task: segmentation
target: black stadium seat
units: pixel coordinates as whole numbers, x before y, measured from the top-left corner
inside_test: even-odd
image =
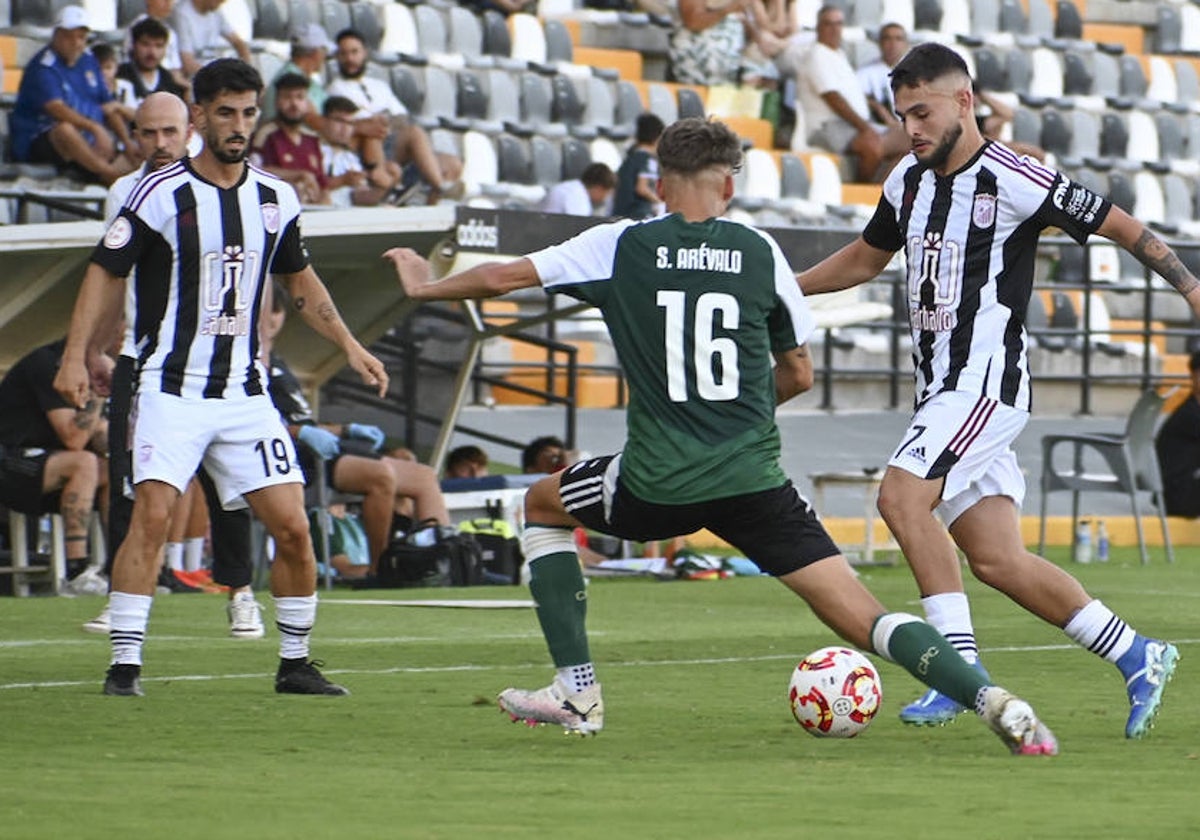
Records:
[[[1082,21],[1079,10],[1071,0],[1058,0],[1056,9],[1055,38],[1077,40],[1082,39]]]
[[[587,143],[578,138],[568,137],[562,140],[562,169],[561,176],[562,180],[570,180],[581,177],[583,170],[592,163],[590,150]]]

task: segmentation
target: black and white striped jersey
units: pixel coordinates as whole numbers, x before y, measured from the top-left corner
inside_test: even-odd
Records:
[[[266,376],[259,359],[259,317],[269,275],[300,272],[309,263],[299,226],[300,204],[292,187],[275,176],[247,164],[240,182],[225,190],[198,176],[187,158],[141,178],[92,254],[92,260],[116,276],[127,277],[134,268],[133,289],[135,321],[133,331],[139,375],[138,387],[186,397],[225,398],[266,394]]]
[[[1000,144],[989,141],[959,171],[941,177],[908,154],[886,178],[879,206],[862,235],[867,244],[889,251],[904,250],[907,263],[907,299],[915,366],[916,406],[942,391],[962,391],[982,395],[1027,411],[1031,402],[1025,317],[1033,285],[1037,240],[1044,227],[1056,226],[1081,243],[1101,226],[1112,205],[1106,199],[1034,160],[1017,154]]]

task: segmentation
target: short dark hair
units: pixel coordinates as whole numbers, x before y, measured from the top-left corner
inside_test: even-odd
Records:
[[[169,40],[169,32],[163,23],[153,17],[145,17],[130,28],[131,42],[136,42],[144,38],[165,41]]]
[[[366,46],[366,39],[362,33],[353,27],[349,27],[338,31],[334,38],[334,43],[340,43],[341,40],[348,37],[355,38]]]
[[[544,436],[533,439],[522,451],[522,469],[527,470],[534,467],[539,456],[544,449],[552,448],[565,449],[565,444],[561,439],[555,436]]]
[[[326,99],[322,108],[322,115],[328,117],[333,114],[353,114],[358,111],[358,107],[352,100],[347,97],[335,95],[330,96]]]
[[[635,137],[638,144],[652,143],[658,140],[664,130],[664,121],[654,113],[647,112],[639,115],[635,123]]]
[[[669,172],[687,175],[697,173],[714,166],[724,166],[736,171],[742,164],[742,143],[740,137],[725,124],[719,121],[700,118],[685,118],[677,121],[666,129],[658,143],[657,152],[660,167],[664,173]]]
[[[201,67],[193,79],[193,98],[198,105],[212,101],[223,91],[238,93],[252,91],[256,94],[262,94],[263,82],[258,70],[237,58],[219,58]]]
[[[310,85],[310,80],[300,73],[289,72],[284,74],[277,78],[273,84],[274,89],[278,92],[286,90],[293,90],[300,89],[307,90]]]
[[[104,42],[95,43],[91,48],[91,52],[97,63],[102,64],[109,61],[117,61],[117,55],[113,46]]]
[[[596,186],[608,189],[615,187],[615,174],[605,163],[596,162],[586,167],[581,174],[580,180],[586,188]]]
[[[969,80],[971,77],[966,63],[958,53],[949,47],[932,41],[923,43],[909,50],[890,73],[892,91],[896,91],[901,87],[915,87],[953,73],[960,73]]]
[[[451,471],[460,465],[467,464],[482,466],[487,466],[489,462],[486,452],[476,445],[464,445],[451,450],[447,457],[446,467],[447,471]]]

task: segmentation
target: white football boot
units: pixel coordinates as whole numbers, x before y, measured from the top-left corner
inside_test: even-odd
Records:
[[[598,733],[603,727],[603,703],[600,684],[594,684],[574,694],[570,694],[557,678],[549,686],[535,691],[512,688],[505,689],[498,697],[498,705],[515,721],[522,721],[532,726],[548,723],[561,725],[567,734],[589,735]]]

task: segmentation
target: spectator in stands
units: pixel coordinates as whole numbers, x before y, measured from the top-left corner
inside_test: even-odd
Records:
[[[465,478],[477,478],[486,477],[489,473],[489,460],[486,452],[476,445],[464,445],[451,450],[447,457],[444,477],[448,479]]]
[[[299,74],[285,74],[277,79],[274,84],[277,105],[276,128],[266,135],[255,149],[259,165],[288,182],[294,187],[303,204],[330,204],[330,199],[325,187],[326,178],[319,136],[304,129],[304,118],[310,106],[307,93],[310,80]]]
[[[0,503],[12,509],[32,515],[55,509],[63,516],[68,579],[67,591],[79,594],[105,594],[108,585],[102,576],[88,569],[88,533],[92,511],[106,484],[102,462],[108,450],[107,423],[103,415],[104,399],[93,390],[81,409],[68,404],[53,388],[53,381],[62,358],[64,339],[36,348],[19,360],[0,381]]]
[[[670,40],[669,57],[672,78],[679,83],[703,85],[736,84],[739,80],[743,52],[747,42],[743,14],[751,7],[751,0],[677,0],[678,21]]]
[[[163,55],[161,61],[161,67],[169,73],[177,84],[188,90],[188,83],[182,72],[182,63],[179,47],[179,39],[170,23],[174,6],[174,0],[145,0],[146,11],[133,19],[129,25],[123,47],[125,57],[131,57],[134,50],[135,35],[134,30],[143,20],[152,19],[161,24],[166,33]]]
[[[187,92],[185,88],[165,66],[164,59],[171,32],[163,23],[154,17],[144,17],[130,28],[131,44],[126,61],[119,66],[116,73],[118,82],[127,93],[120,97],[123,103],[136,109],[150,93],[161,91],[186,99]]]
[[[362,516],[369,543],[372,574],[394,531],[394,522],[400,520],[405,531],[415,522],[431,520],[442,526],[451,522],[435,471],[426,465],[376,454],[385,442],[385,434],[378,427],[362,424],[317,424],[299,382],[281,357],[273,351],[274,339],[282,328],[286,315],[285,292],[278,287],[274,290],[271,313],[265,318],[262,332],[264,358],[269,358],[269,393],[293,437],[301,444],[300,460],[309,481],[316,469],[324,469],[327,485],[338,491],[363,495]],[[354,450],[365,454],[344,453],[356,444],[364,444]]]
[[[64,6],[59,12],[49,44],[38,51],[26,66],[19,88],[16,104],[10,116],[13,158],[18,162],[48,163],[60,168],[75,165],[107,185],[134,168],[133,149],[127,124],[104,83],[98,63],[86,48],[90,25],[88,15],[81,6]]]
[[[184,76],[189,80],[208,61],[225,52],[227,47],[231,47],[242,61],[251,64],[251,55],[248,45],[232,28],[227,19],[218,11],[224,0],[181,0],[173,12],[171,20],[179,41],[179,52]]]
[[[1189,359],[1189,370],[1191,382],[1191,394],[1167,419],[1157,433],[1155,445],[1164,487],[1162,502],[1168,515],[1192,518],[1200,517],[1200,350],[1192,353]]]
[[[867,101],[873,121],[890,128],[899,126],[894,110],[894,99],[890,84],[890,72],[908,50],[908,40],[905,28],[899,23],[886,23],[879,29],[877,41],[881,57],[859,68],[857,74],[859,82]]]
[[[341,96],[331,96],[326,99],[324,107],[324,124],[320,133],[322,138],[322,158],[324,163],[327,189],[335,206],[375,206],[388,197],[401,181],[401,168],[395,161],[383,159],[371,166],[369,174],[359,152],[354,148],[355,118],[358,108],[351,100]]]
[[[349,512],[345,503],[332,503],[328,508],[330,519],[329,548],[330,562],[337,578],[355,580],[368,577],[372,567],[370,551],[363,523],[359,514]],[[313,516],[311,520],[313,542],[317,552],[319,563],[323,564],[326,559],[322,556],[323,542],[317,517]]]
[[[533,439],[522,451],[522,471],[526,474],[551,474],[560,470],[566,466],[566,453],[564,441],[555,436],[544,436]]]
[[[308,95],[311,106],[306,116],[306,124],[314,130],[321,130],[323,109],[327,94],[323,82],[328,54],[335,48],[323,26],[317,23],[309,23],[298,28],[292,33],[290,41],[290,60],[279,71],[264,92],[262,107],[263,116],[267,120],[274,119],[276,113],[275,94],[275,82],[284,75],[298,74],[309,80]]]
[[[435,151],[425,130],[411,121],[406,107],[396,96],[387,82],[367,75],[368,52],[364,36],[352,29],[345,29],[336,35],[338,76],[327,88],[328,94],[344,96],[355,103],[363,116],[375,117],[383,120],[390,157],[406,168],[411,167],[412,176],[406,171],[405,184],[415,184],[417,175],[429,188],[428,202],[432,204],[444,196],[453,197],[461,193],[462,160],[453,155]]]
[[[1034,144],[1002,139],[1001,135],[1005,126],[1013,120],[1015,110],[1000,98],[975,86],[974,91],[976,98],[976,122],[982,135],[987,138],[1004,144],[1019,154],[1030,156],[1039,161],[1045,161],[1046,151]]]
[[[131,103],[133,96],[132,86],[127,82],[118,78],[118,72],[119,64],[116,51],[110,44],[103,42],[98,42],[91,47],[91,54],[98,64],[104,84],[123,119],[131,123],[133,119],[135,108]]]
[[[616,178],[613,172],[606,164],[597,162],[586,167],[579,178],[563,181],[551,187],[538,207],[542,212],[584,216],[593,216],[603,212],[615,188]]]
[[[616,183],[612,209],[613,215],[635,219],[650,218],[657,214],[659,207],[657,184],[659,174],[656,153],[657,143],[664,129],[663,121],[654,113],[643,113],[637,118],[635,128],[635,142],[627,154],[616,174]]]
[[[841,48],[845,14],[838,6],[826,5],[818,13],[816,42],[805,48],[792,45],[776,58],[782,73],[795,76],[798,96],[798,106],[804,114],[808,144],[838,154],[851,154],[857,161],[857,180],[861,182],[877,181],[882,171],[908,150],[908,141],[902,132],[871,124],[867,101],[853,66]]]

